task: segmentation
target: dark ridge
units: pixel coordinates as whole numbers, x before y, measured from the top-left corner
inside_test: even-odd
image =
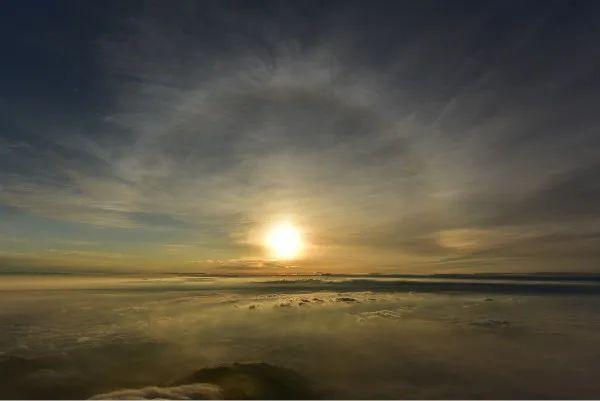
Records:
[[[505,293],[534,294],[600,294],[600,285],[590,284],[573,284],[561,282],[546,282],[537,284],[528,282],[488,282],[480,281],[464,282],[442,281],[405,281],[401,280],[385,281],[355,278],[351,280],[337,282],[333,281],[322,282],[317,284],[309,283],[285,283],[277,282],[257,283],[256,289],[268,287],[272,291],[302,291],[306,290],[315,291],[326,291],[330,290],[343,291],[410,291],[433,292],[458,292]]]
[[[384,278],[406,278],[417,279],[421,278],[458,279],[481,280],[489,280],[493,279],[502,280],[533,281],[595,281],[600,282],[600,274],[594,273],[541,273],[457,273],[423,274],[383,274],[377,273],[350,275],[340,275],[330,274],[327,276],[336,277],[344,277],[367,278],[371,277]]]
[[[516,280],[539,281],[587,281],[600,282],[600,274],[583,274],[579,273],[575,274],[569,273],[491,273],[476,273],[474,274],[435,274],[430,277],[465,279],[497,279]]]
[[[317,399],[317,395],[305,378],[292,370],[264,363],[236,363],[232,365],[201,369],[184,379],[173,384],[178,385],[198,383],[208,383],[220,386],[226,399]]]
[[[168,273],[161,273],[158,275],[171,275],[189,277],[198,276],[221,277],[225,278],[230,277],[281,277],[283,282],[285,278],[306,277],[321,277],[325,278],[329,277],[340,278],[396,278],[419,279],[430,279],[434,278],[441,279],[461,279],[484,280],[496,279],[526,281],[587,281],[600,282],[600,273],[571,273],[549,272],[521,273],[512,272],[508,273],[493,272],[489,273],[447,273],[425,274],[383,273],[310,273],[246,273],[214,273],[194,272],[190,273],[180,272],[170,272]]]

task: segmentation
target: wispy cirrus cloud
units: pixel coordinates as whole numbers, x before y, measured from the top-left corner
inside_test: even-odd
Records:
[[[301,5],[261,13],[248,4],[246,12],[221,4],[168,7],[150,3],[130,14],[111,15],[111,25],[93,42],[95,90],[104,102],[93,117],[84,113],[65,121],[43,113],[31,122],[21,116],[34,106],[19,102],[1,137],[0,202],[36,216],[139,233],[165,232],[165,243],[200,244],[193,254],[179,250],[180,260],[262,258],[255,233],[271,221],[286,217],[305,227],[322,262],[354,260],[356,264],[381,263],[395,269],[436,267],[448,259],[472,252],[487,252],[498,237],[507,251],[522,240],[523,233],[543,231],[550,224],[557,236],[598,220],[596,176],[598,152],[595,115],[598,83],[593,74],[599,57],[591,42],[574,40],[579,28],[590,38],[599,35],[586,14],[575,10],[559,34],[550,30],[563,10],[558,5],[538,13],[526,7],[516,11],[481,3],[474,14],[458,7],[448,15],[435,12],[435,5],[366,7],[352,3],[341,14],[333,2],[308,21]],[[582,269],[593,266],[594,252],[581,243]],[[460,242],[456,233],[478,233],[479,239]]]

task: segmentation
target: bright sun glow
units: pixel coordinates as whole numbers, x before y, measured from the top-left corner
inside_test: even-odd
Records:
[[[268,233],[266,237],[266,245],[270,249],[273,256],[278,259],[294,259],[300,253],[302,246],[302,241],[300,233],[298,229],[289,223],[282,223],[272,228]]]

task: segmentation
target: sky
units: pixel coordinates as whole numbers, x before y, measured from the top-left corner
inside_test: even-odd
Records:
[[[310,272],[354,273],[600,272],[600,141],[597,106],[600,101],[600,5],[592,1],[266,1],[113,1],[17,1],[3,5],[0,26],[0,271]],[[302,254],[294,260],[274,260],[264,248],[264,233],[281,221],[297,227],[304,241]]]

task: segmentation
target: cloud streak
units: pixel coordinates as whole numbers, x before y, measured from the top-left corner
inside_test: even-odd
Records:
[[[522,234],[547,230],[568,240],[578,251],[577,264],[555,263],[549,269],[594,269],[596,254],[586,241],[571,233],[598,222],[600,194],[597,187],[598,127],[592,105],[597,104],[599,82],[593,75],[600,58],[593,41],[599,34],[585,5],[567,9],[557,2],[542,12],[534,5],[506,7],[491,3],[447,8],[434,2],[411,6],[379,3],[371,8],[359,3],[283,7],[274,3],[267,11],[249,5],[212,3],[171,7],[149,2],[137,10],[106,11],[108,29],[96,35],[90,50],[94,63],[94,90],[105,103],[93,103],[94,116],[81,113],[66,124],[42,113],[37,122],[24,120],[18,113],[6,120],[12,125],[1,132],[0,202],[29,215],[145,235],[154,230],[169,238],[159,244],[182,243],[189,251],[170,254],[181,263],[187,260],[263,258],[255,233],[271,221],[288,217],[308,229],[315,251],[311,265],[344,266],[351,270],[372,270],[375,263],[383,270],[408,271],[456,269],[455,261],[467,255],[479,255],[481,266],[517,270],[535,270],[547,260],[543,234]],[[518,249],[524,235],[535,250],[525,257]],[[458,237],[475,233],[470,240]]]

